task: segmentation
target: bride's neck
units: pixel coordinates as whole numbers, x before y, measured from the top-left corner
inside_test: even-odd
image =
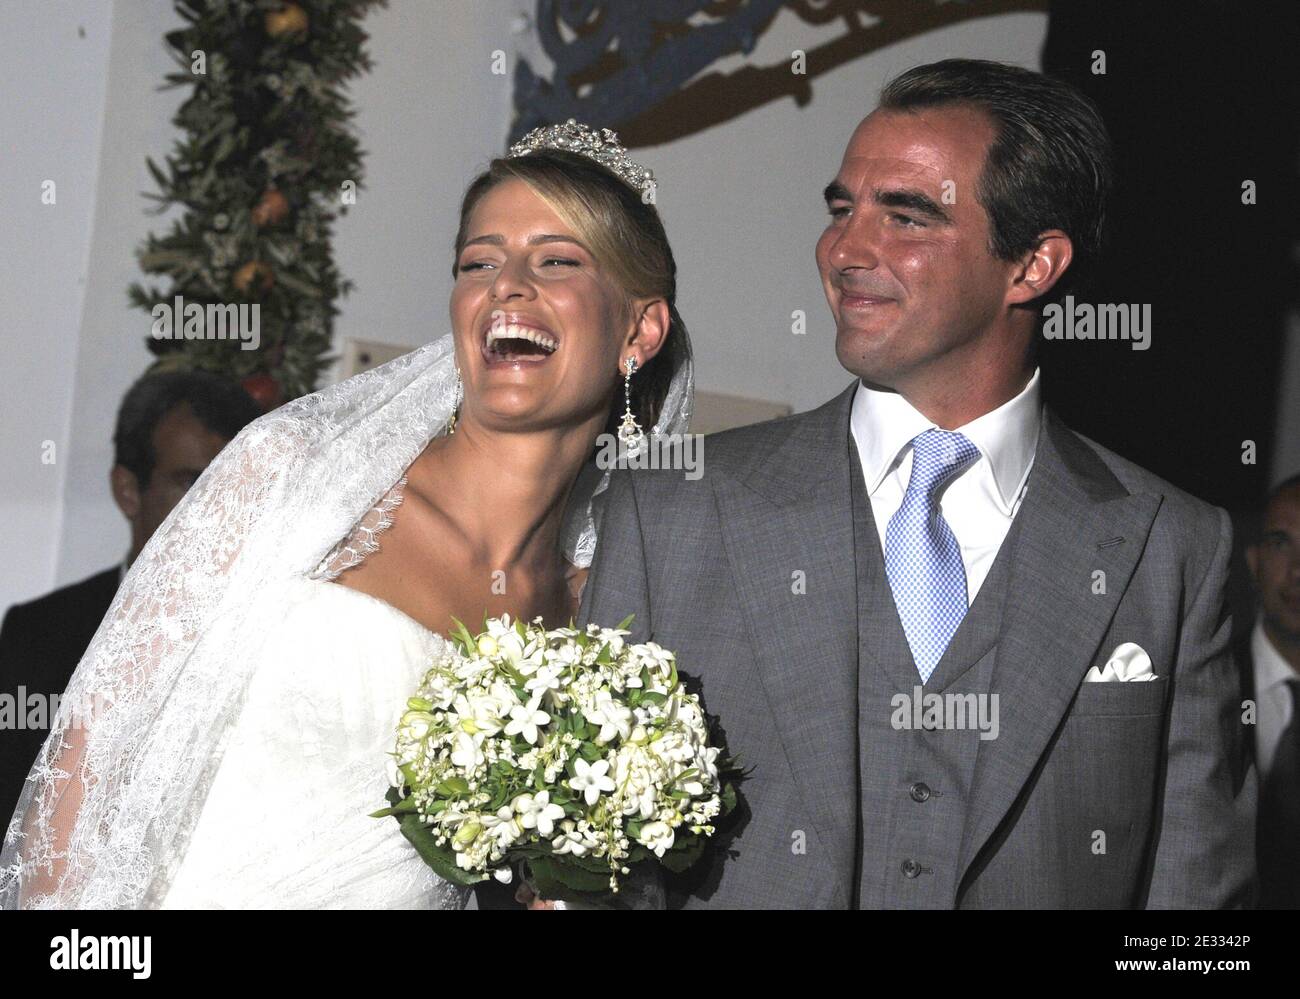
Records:
[[[437,504],[462,531],[467,541],[488,563],[500,567],[522,564],[543,565],[555,557],[566,500],[604,422],[595,420],[589,427],[510,434],[462,422],[453,435],[435,439],[408,472],[408,483],[416,475],[417,484],[427,484],[426,495],[437,497]]]

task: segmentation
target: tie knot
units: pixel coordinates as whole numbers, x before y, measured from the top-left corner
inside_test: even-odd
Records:
[[[913,455],[909,486],[909,491],[920,489],[929,494],[955,477],[980,458],[980,450],[961,433],[932,429],[920,434],[912,440]]]

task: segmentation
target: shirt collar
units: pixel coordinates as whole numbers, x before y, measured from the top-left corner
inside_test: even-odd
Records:
[[[1042,408],[1039,370],[1035,369],[1031,378],[1021,392],[995,409],[958,428],[981,452],[981,461],[987,461],[991,469],[999,502],[1005,514],[1010,515],[1033,462],[1041,423]],[[851,409],[851,429],[856,442],[869,494],[873,494],[901,457],[904,450],[917,435],[936,426],[898,393],[870,388],[859,381]]]
[[[1257,696],[1274,687],[1284,684],[1287,680],[1295,678],[1297,674],[1270,641],[1261,620],[1257,620],[1252,631],[1251,648]]]

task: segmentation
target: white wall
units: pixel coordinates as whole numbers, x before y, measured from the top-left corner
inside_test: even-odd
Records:
[[[355,122],[365,151],[365,188],[336,229],[335,252],[340,272],[357,283],[355,291],[341,302],[342,313],[336,323],[336,345],[347,336],[418,346],[449,332],[448,305],[460,199],[469,181],[503,150],[511,113],[511,76],[492,74],[492,54],[497,48],[512,54],[517,43],[528,43],[511,26],[523,2],[461,3],[451,0],[391,0],[390,8],[374,10],[365,20],[375,71],[353,82],[351,91],[359,113]]]
[[[0,268],[0,518],[6,526],[4,556],[0,561],[0,610],[15,599],[41,593],[55,583],[62,496],[74,456],[67,446],[74,394],[78,336],[86,292],[97,169],[103,129],[113,3],[13,0],[0,5],[0,240],[3,264]],[[55,441],[54,464],[42,464],[43,441]],[[55,204],[42,204],[42,183],[54,181]]]
[[[63,585],[119,562],[129,548],[129,531],[109,492],[108,477],[113,458],[112,437],[117,408],[126,389],[154,359],[145,346],[151,316],[128,305],[127,287],[143,277],[134,254],[149,232],[163,233],[180,213],[176,208],[161,216],[145,213],[153,207],[141,194],[157,190],[144,162],[147,154],[160,162],[170,151],[176,131],[169,122],[188,92],[178,89],[160,90],[164,75],[177,69],[162,43],[163,33],[183,26],[169,0],[116,0],[113,9],[106,95],[101,108],[103,140],[97,152],[94,206],[83,307],[76,343],[73,399],[65,447],[67,457],[56,582]],[[62,103],[71,107],[80,100],[80,94],[65,92]]]

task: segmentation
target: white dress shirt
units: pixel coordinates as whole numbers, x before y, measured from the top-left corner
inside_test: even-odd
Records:
[[[1298,677],[1296,673],[1269,640],[1261,621],[1257,621],[1252,632],[1251,643],[1255,689],[1256,713],[1256,744],[1258,777],[1261,781],[1268,775],[1281,736],[1292,720],[1293,702],[1285,681]]]
[[[1035,455],[1042,418],[1040,380],[1037,368],[1024,389],[1004,404],[957,429],[980,450],[980,458],[947,486],[940,500],[941,512],[959,545],[967,579],[968,606],[973,602],[997,555],[1023,499],[1026,483]],[[852,405],[851,425],[883,553],[888,523],[901,506],[910,476],[912,457],[911,441],[922,432],[938,427],[897,393],[871,389],[859,382]]]

